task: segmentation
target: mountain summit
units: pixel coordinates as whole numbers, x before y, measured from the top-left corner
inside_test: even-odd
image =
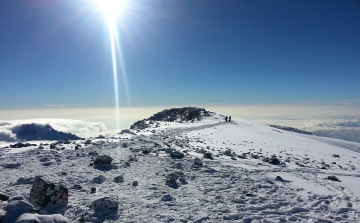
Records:
[[[194,222],[201,223],[236,222],[357,222],[360,218],[360,177],[359,144],[346,141],[292,132],[235,118],[229,122],[225,122],[225,115],[191,107],[164,110],[146,119],[137,122],[129,129],[117,135],[71,141],[71,143],[60,142],[29,147],[27,152],[16,148],[4,148],[0,150],[0,198],[4,200],[0,207],[0,222],[22,222],[55,222],[35,220],[42,218],[52,219],[60,217],[70,219],[56,222],[137,222]],[[30,209],[18,209],[19,205],[33,209],[29,194],[32,188],[36,187],[40,175],[55,187],[68,189],[68,194],[59,196],[67,202],[60,201],[61,205],[35,207],[39,214],[25,213]],[[58,201],[59,195],[50,199],[52,204]],[[52,213],[59,215],[46,215]]]

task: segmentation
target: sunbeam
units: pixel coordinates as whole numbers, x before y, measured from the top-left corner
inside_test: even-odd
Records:
[[[121,46],[120,39],[118,34],[117,23],[117,19],[121,17],[121,13],[127,1],[121,0],[95,0],[96,5],[97,5],[105,17],[108,24],[109,30],[111,51],[112,63],[112,72],[114,84],[115,105],[116,119],[116,123],[117,129],[120,129],[120,111],[119,107],[120,107],[119,95],[118,76],[120,75],[118,72],[118,62],[121,70],[121,75],[122,77],[126,95],[127,102],[130,103],[129,93],[127,85],[126,76],[125,66]]]

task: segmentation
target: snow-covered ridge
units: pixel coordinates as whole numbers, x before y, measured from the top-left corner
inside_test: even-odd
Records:
[[[130,129],[144,129],[149,127],[149,123],[151,123],[155,121],[176,122],[189,122],[200,121],[205,117],[209,117],[215,114],[216,113],[208,111],[203,108],[189,107],[185,107],[181,108],[176,108],[166,109],[162,111],[155,114],[149,118],[142,120],[140,120],[131,125]]]

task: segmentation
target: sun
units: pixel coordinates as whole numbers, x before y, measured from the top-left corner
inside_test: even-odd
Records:
[[[121,12],[125,6],[126,2],[125,0],[94,0],[95,4],[99,7],[100,10],[108,20],[114,20],[119,16],[121,15]]]

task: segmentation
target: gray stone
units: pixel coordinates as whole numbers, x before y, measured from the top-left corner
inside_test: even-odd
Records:
[[[183,158],[184,156],[184,154],[183,153],[178,151],[173,151],[175,152],[171,152],[170,155],[172,158]]]
[[[114,179],[114,182],[119,183],[125,182],[124,181],[124,177],[122,175],[118,175],[120,176],[116,176]]]
[[[335,176],[328,176],[327,178],[328,180],[342,182]]]
[[[167,194],[165,196],[164,194],[161,198],[161,201],[165,201],[166,202],[174,200],[173,199],[173,197],[171,195]]]
[[[112,160],[113,160],[110,156],[106,155],[101,155],[103,156],[98,156],[94,161],[94,165],[102,164],[105,165],[111,165]]]
[[[112,209],[117,209],[118,207],[118,199],[114,197],[108,197],[110,196],[106,197],[99,198],[95,200],[90,204],[90,208],[93,209],[99,208],[99,207],[103,208]]]
[[[204,153],[203,157],[208,159],[212,159],[213,158],[211,153],[209,152],[205,152],[207,153]]]
[[[194,160],[194,164],[200,166],[204,165],[203,164],[203,163],[199,158],[195,158]]]
[[[102,175],[100,175],[98,176],[94,178],[93,178],[92,182],[98,184],[100,184],[106,181],[106,177]]]

